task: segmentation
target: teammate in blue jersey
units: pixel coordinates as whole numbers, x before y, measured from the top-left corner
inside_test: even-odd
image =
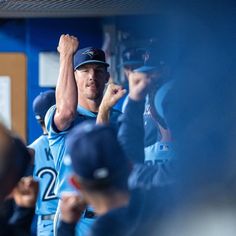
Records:
[[[145,61],[143,66],[135,69],[134,72],[141,74],[136,76],[145,76],[152,80],[152,85],[149,90],[146,98],[144,114],[144,124],[145,136],[144,140],[145,152],[145,163],[148,165],[154,165],[160,162],[164,162],[170,160],[174,156],[172,148],[171,135],[170,131],[165,120],[163,112],[164,100],[165,96],[172,87],[172,82],[169,77],[169,68],[164,60],[164,56],[161,56],[160,52],[154,48],[147,52],[147,57]]]
[[[109,73],[106,68],[110,65],[105,62],[105,53],[100,49],[89,47],[78,50],[79,42],[76,37],[68,35],[62,35],[59,40],[58,51],[60,55],[60,65],[59,76],[56,89],[56,106],[52,107],[48,112],[45,119],[46,127],[49,133],[49,142],[58,175],[56,185],[56,193],[59,198],[64,192],[76,192],[69,183],[68,178],[71,174],[72,170],[70,165],[66,165],[69,160],[65,155],[66,151],[65,140],[67,134],[74,125],[86,120],[90,119],[101,123],[109,121],[114,124],[121,112],[111,109],[117,101],[120,98],[125,94],[125,90],[120,86],[110,83],[105,96],[103,97],[105,86],[109,79]],[[94,221],[94,212],[88,207],[83,214],[77,228],[77,235],[84,235]],[[60,206],[58,206],[57,216],[59,216]],[[57,227],[58,219],[56,216],[55,224]]]
[[[122,69],[123,75],[121,75],[120,82],[122,83],[123,87],[129,90],[129,75],[133,70],[142,66],[144,62],[146,51],[144,48],[134,47],[129,47],[131,48],[126,48],[123,52],[121,58],[122,60],[120,65],[119,66],[120,69]],[[126,102],[127,104],[128,98],[128,92],[125,97],[124,95],[117,103],[114,107],[114,108],[119,110],[123,112]]]
[[[54,188],[57,175],[54,165],[53,157],[51,151],[49,147],[48,135],[46,130],[44,121],[45,115],[48,109],[55,104],[55,92],[52,90],[51,90],[41,93],[34,99],[33,104],[33,109],[35,117],[41,126],[44,133],[29,146],[30,150],[34,153],[34,169],[33,174],[34,178],[39,181],[39,191],[36,206],[35,212],[38,217],[37,228],[37,235],[44,236],[53,236],[53,222],[58,203],[58,200],[54,192]]]

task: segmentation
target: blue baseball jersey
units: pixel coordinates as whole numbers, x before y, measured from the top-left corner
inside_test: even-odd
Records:
[[[66,192],[76,191],[69,183],[68,178],[72,171],[71,166],[72,165],[65,165],[64,161],[64,157],[66,153],[66,144],[65,146],[66,137],[68,133],[74,125],[88,119],[92,119],[95,120],[96,118],[96,114],[89,111],[81,107],[78,107],[78,114],[70,129],[65,130],[67,131],[59,132],[57,131],[53,121],[56,108],[54,105],[47,113],[46,117],[45,118],[46,127],[48,131],[49,135],[49,141],[51,150],[54,157],[54,162],[56,170],[58,174],[55,191],[58,196],[60,197],[61,193]]]
[[[34,149],[35,153],[34,164],[34,170],[33,174],[34,178],[39,181],[39,192],[36,204],[36,208],[35,213],[38,215],[45,215],[54,214],[56,211],[58,203],[58,200],[54,192],[54,190],[57,174],[56,170],[55,170],[53,157],[50,149],[47,135],[42,135],[32,143],[29,147]]]
[[[66,158],[66,147],[65,143],[66,141],[66,137],[69,131],[76,125],[86,120],[92,120],[96,121],[97,113],[94,113],[80,106],[77,107],[77,114],[75,119],[70,128],[60,133],[56,128],[54,122],[54,115],[56,110],[56,106],[52,106],[48,111],[45,118],[45,122],[49,135],[49,142],[52,154],[54,158],[55,167],[58,174],[56,183],[55,192],[60,199],[62,192],[73,192],[77,191],[69,182],[69,178],[72,173],[72,169],[71,164],[66,162],[69,161],[69,158]],[[82,217],[77,225],[77,235],[85,235],[90,228],[92,223],[95,221],[92,219]],[[116,124],[118,118],[121,113],[116,110],[112,110],[110,116],[111,124]]]

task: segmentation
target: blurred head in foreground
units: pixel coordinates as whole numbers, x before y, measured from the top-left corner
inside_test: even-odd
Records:
[[[73,169],[76,174],[73,182],[76,187],[80,189],[87,201],[91,203],[97,195],[104,196],[111,196],[117,193],[124,193],[128,192],[127,184],[127,180],[129,173],[129,164],[117,140],[115,131],[111,127],[103,125],[98,126],[93,123],[88,121],[76,126],[69,135],[67,141],[68,149],[68,153],[71,157]]]
[[[30,162],[30,155],[26,147],[22,141],[16,136],[8,130],[0,122],[0,202],[4,200],[7,195],[11,193],[11,192],[18,182],[24,175],[27,169]]]

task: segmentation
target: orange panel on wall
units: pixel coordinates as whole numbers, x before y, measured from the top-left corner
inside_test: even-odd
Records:
[[[9,78],[10,80],[10,108],[11,122],[10,120],[11,129],[21,136],[25,141],[26,139],[26,83],[26,58],[25,54],[21,53],[0,53],[0,79]],[[9,93],[6,90],[5,93]],[[0,111],[0,114],[4,112]]]

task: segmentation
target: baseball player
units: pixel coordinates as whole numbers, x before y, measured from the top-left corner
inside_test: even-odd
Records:
[[[113,125],[121,113],[112,109],[110,113],[105,112],[99,115],[99,108],[103,105],[103,111],[108,110],[113,106],[118,99],[124,95],[125,91],[119,85],[110,84],[108,91],[111,95],[109,99],[102,100],[105,86],[109,78],[109,74],[106,68],[110,65],[105,62],[105,54],[101,49],[89,47],[78,50],[79,42],[76,37],[68,35],[62,35],[59,41],[58,50],[60,54],[60,67],[59,76],[56,89],[56,106],[52,107],[48,112],[45,119],[47,129],[49,133],[49,141],[58,174],[56,185],[56,195],[61,198],[62,193],[69,192],[75,192],[75,189],[69,184],[68,179],[72,172],[71,168],[64,164],[70,160],[65,156],[66,150],[65,139],[68,133],[73,126],[85,120],[92,120],[95,122],[98,116],[100,122],[109,119]],[[94,221],[94,213],[91,208],[87,208],[78,224],[77,231],[78,235],[84,235],[90,226]],[[58,218],[56,216],[55,223],[57,227]],[[60,207],[59,205],[57,212],[59,217]]]
[[[90,230],[89,236],[108,235],[123,235],[149,235],[153,229],[152,224],[156,226],[159,218],[165,210],[165,206],[170,206],[171,195],[167,191],[173,181],[171,176],[166,172],[166,168],[156,168],[156,166],[147,166],[143,164],[135,165],[131,172],[132,190],[127,188],[127,179],[131,169],[130,161],[137,159],[137,157],[132,157],[132,154],[138,155],[141,163],[143,163],[144,156],[143,133],[143,113],[145,97],[150,86],[150,79],[146,76],[137,73],[130,81],[130,86],[129,101],[127,105],[127,109],[121,120],[122,137],[126,142],[122,149],[117,140],[114,130],[107,126],[97,126],[87,121],[75,127],[68,136],[67,144],[69,158],[71,158],[74,171],[71,181],[77,189],[81,190],[82,196],[66,196],[62,201],[62,221],[58,230],[58,236],[70,235],[74,235],[74,224],[77,218],[81,216],[81,210],[85,201],[93,205],[98,216],[94,224]],[[133,153],[127,151],[127,147],[133,149]],[[124,155],[123,150],[128,154]],[[153,205],[153,202],[159,203]]]
[[[173,155],[170,131],[167,126],[163,113],[163,101],[166,95],[173,85],[171,80],[168,81],[168,69],[164,61],[161,56],[159,56],[158,52],[153,49],[146,53],[148,55],[143,66],[135,69],[134,72],[142,74],[151,80],[152,85],[151,86],[146,97],[145,107],[144,114],[144,123],[145,137],[144,141],[145,151],[145,163],[148,165],[154,165],[160,162],[166,161],[173,157]]]
[[[43,131],[43,134],[30,145],[29,147],[34,157],[34,169],[33,173],[33,177],[39,181],[39,192],[36,204],[35,212],[38,217],[37,228],[37,235],[44,236],[53,236],[53,222],[58,203],[58,200],[54,192],[54,188],[57,175],[54,165],[54,160],[51,151],[49,147],[48,135],[46,130],[44,121],[45,115],[48,109],[55,104],[55,92],[52,90],[40,93],[34,100],[33,103],[33,109],[35,116]]]

